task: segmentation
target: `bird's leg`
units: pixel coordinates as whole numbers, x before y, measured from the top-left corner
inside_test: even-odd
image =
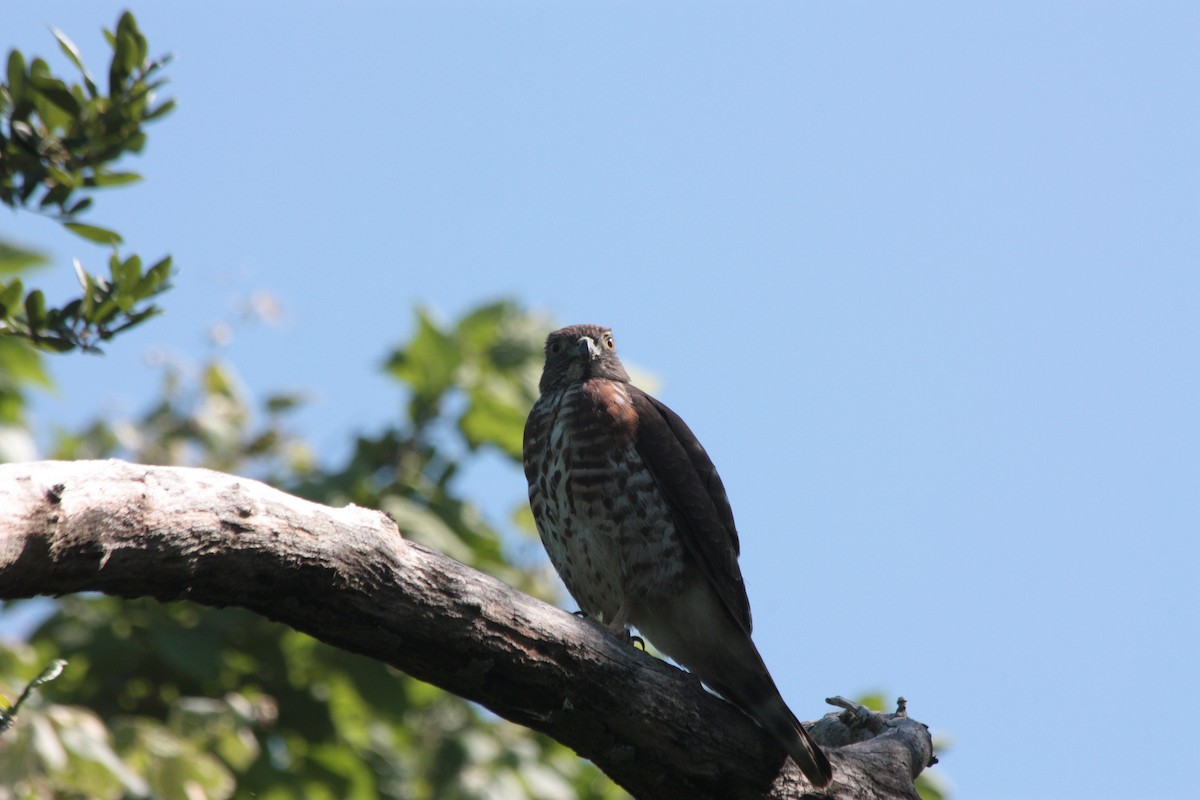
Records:
[[[628,614],[626,603],[622,602],[618,608],[611,621],[607,623],[606,627],[612,632],[629,643],[639,646],[645,652],[645,643],[641,638],[632,634],[628,622]]]
[[[614,623],[600,623],[607,629],[625,641],[640,647],[644,652],[645,648],[644,640],[640,636],[632,635],[628,627],[624,626],[617,626],[614,619]],[[591,620],[591,616],[586,611],[579,610],[571,612],[573,616],[585,620]]]
[[[628,612],[626,603],[623,600],[618,607],[611,620],[607,621],[607,627],[615,634],[628,636],[628,631],[629,627],[628,620]]]

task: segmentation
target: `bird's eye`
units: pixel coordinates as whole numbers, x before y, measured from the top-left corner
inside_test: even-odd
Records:
[[[604,341],[605,345],[610,349],[615,349],[615,343],[613,337],[610,335],[606,335]]]
[[[551,342],[549,346],[549,350],[551,354],[558,354],[562,348],[562,344],[561,340],[556,340]]]

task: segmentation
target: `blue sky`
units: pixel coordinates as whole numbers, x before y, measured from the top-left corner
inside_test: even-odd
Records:
[[[133,8],[155,52],[174,51],[170,90],[180,109],[152,130],[140,185],[99,198],[92,221],[113,226],[147,259],[170,251],[180,270],[165,316],[115,344],[103,359],[57,359],[61,395],[37,402],[40,424],[69,424],[102,410],[137,411],[158,385],[148,351],[199,359],[213,352],[204,332],[260,289],[274,293],[284,309],[278,326],[245,326],[225,353],[255,390],[307,389],[317,401],[300,424],[332,458],[353,431],[373,430],[396,412],[398,396],[377,370],[387,346],[411,332],[413,305],[424,302],[447,318],[486,300],[512,296],[559,321],[610,324],[627,362],[658,376],[657,394],[690,422],[718,464],[735,507],[759,646],[798,716],[818,716],[825,696],[876,690],[908,697],[912,714],[955,740],[937,768],[964,798],[1181,797],[1192,789],[1190,703],[1200,676],[1200,547],[1200,159],[1200,6],[1188,3],[486,3],[143,3]],[[48,22],[72,35],[96,70],[107,56],[98,29],[115,23],[120,3],[6,3],[1,44],[57,57]],[[2,219],[0,234],[100,268],[105,254],[26,214]],[[524,496],[523,477],[499,469],[487,480],[486,501],[504,510]],[[69,269],[43,282],[69,288]]]

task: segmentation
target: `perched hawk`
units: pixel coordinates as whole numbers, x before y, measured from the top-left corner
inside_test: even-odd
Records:
[[[619,633],[634,625],[649,641],[755,719],[774,736],[815,787],[826,787],[833,774],[828,760],[787,707],[752,640],[750,607],[738,563],[739,543],[730,506],[717,471],[698,440],[679,416],[653,397],[633,386],[616,353],[612,330],[594,325],[571,325],[548,335],[539,398],[527,419],[524,436],[524,463],[532,511],[549,557],[581,610]]]

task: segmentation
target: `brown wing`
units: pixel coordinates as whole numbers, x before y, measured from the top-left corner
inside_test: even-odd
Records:
[[[744,583],[737,560],[740,548],[732,513],[721,479],[703,447],[684,421],[668,407],[635,387],[630,387],[631,400],[638,416],[636,448],[650,469],[660,490],[668,502],[688,552],[696,560],[732,616],[749,635],[752,626],[750,610]]]

